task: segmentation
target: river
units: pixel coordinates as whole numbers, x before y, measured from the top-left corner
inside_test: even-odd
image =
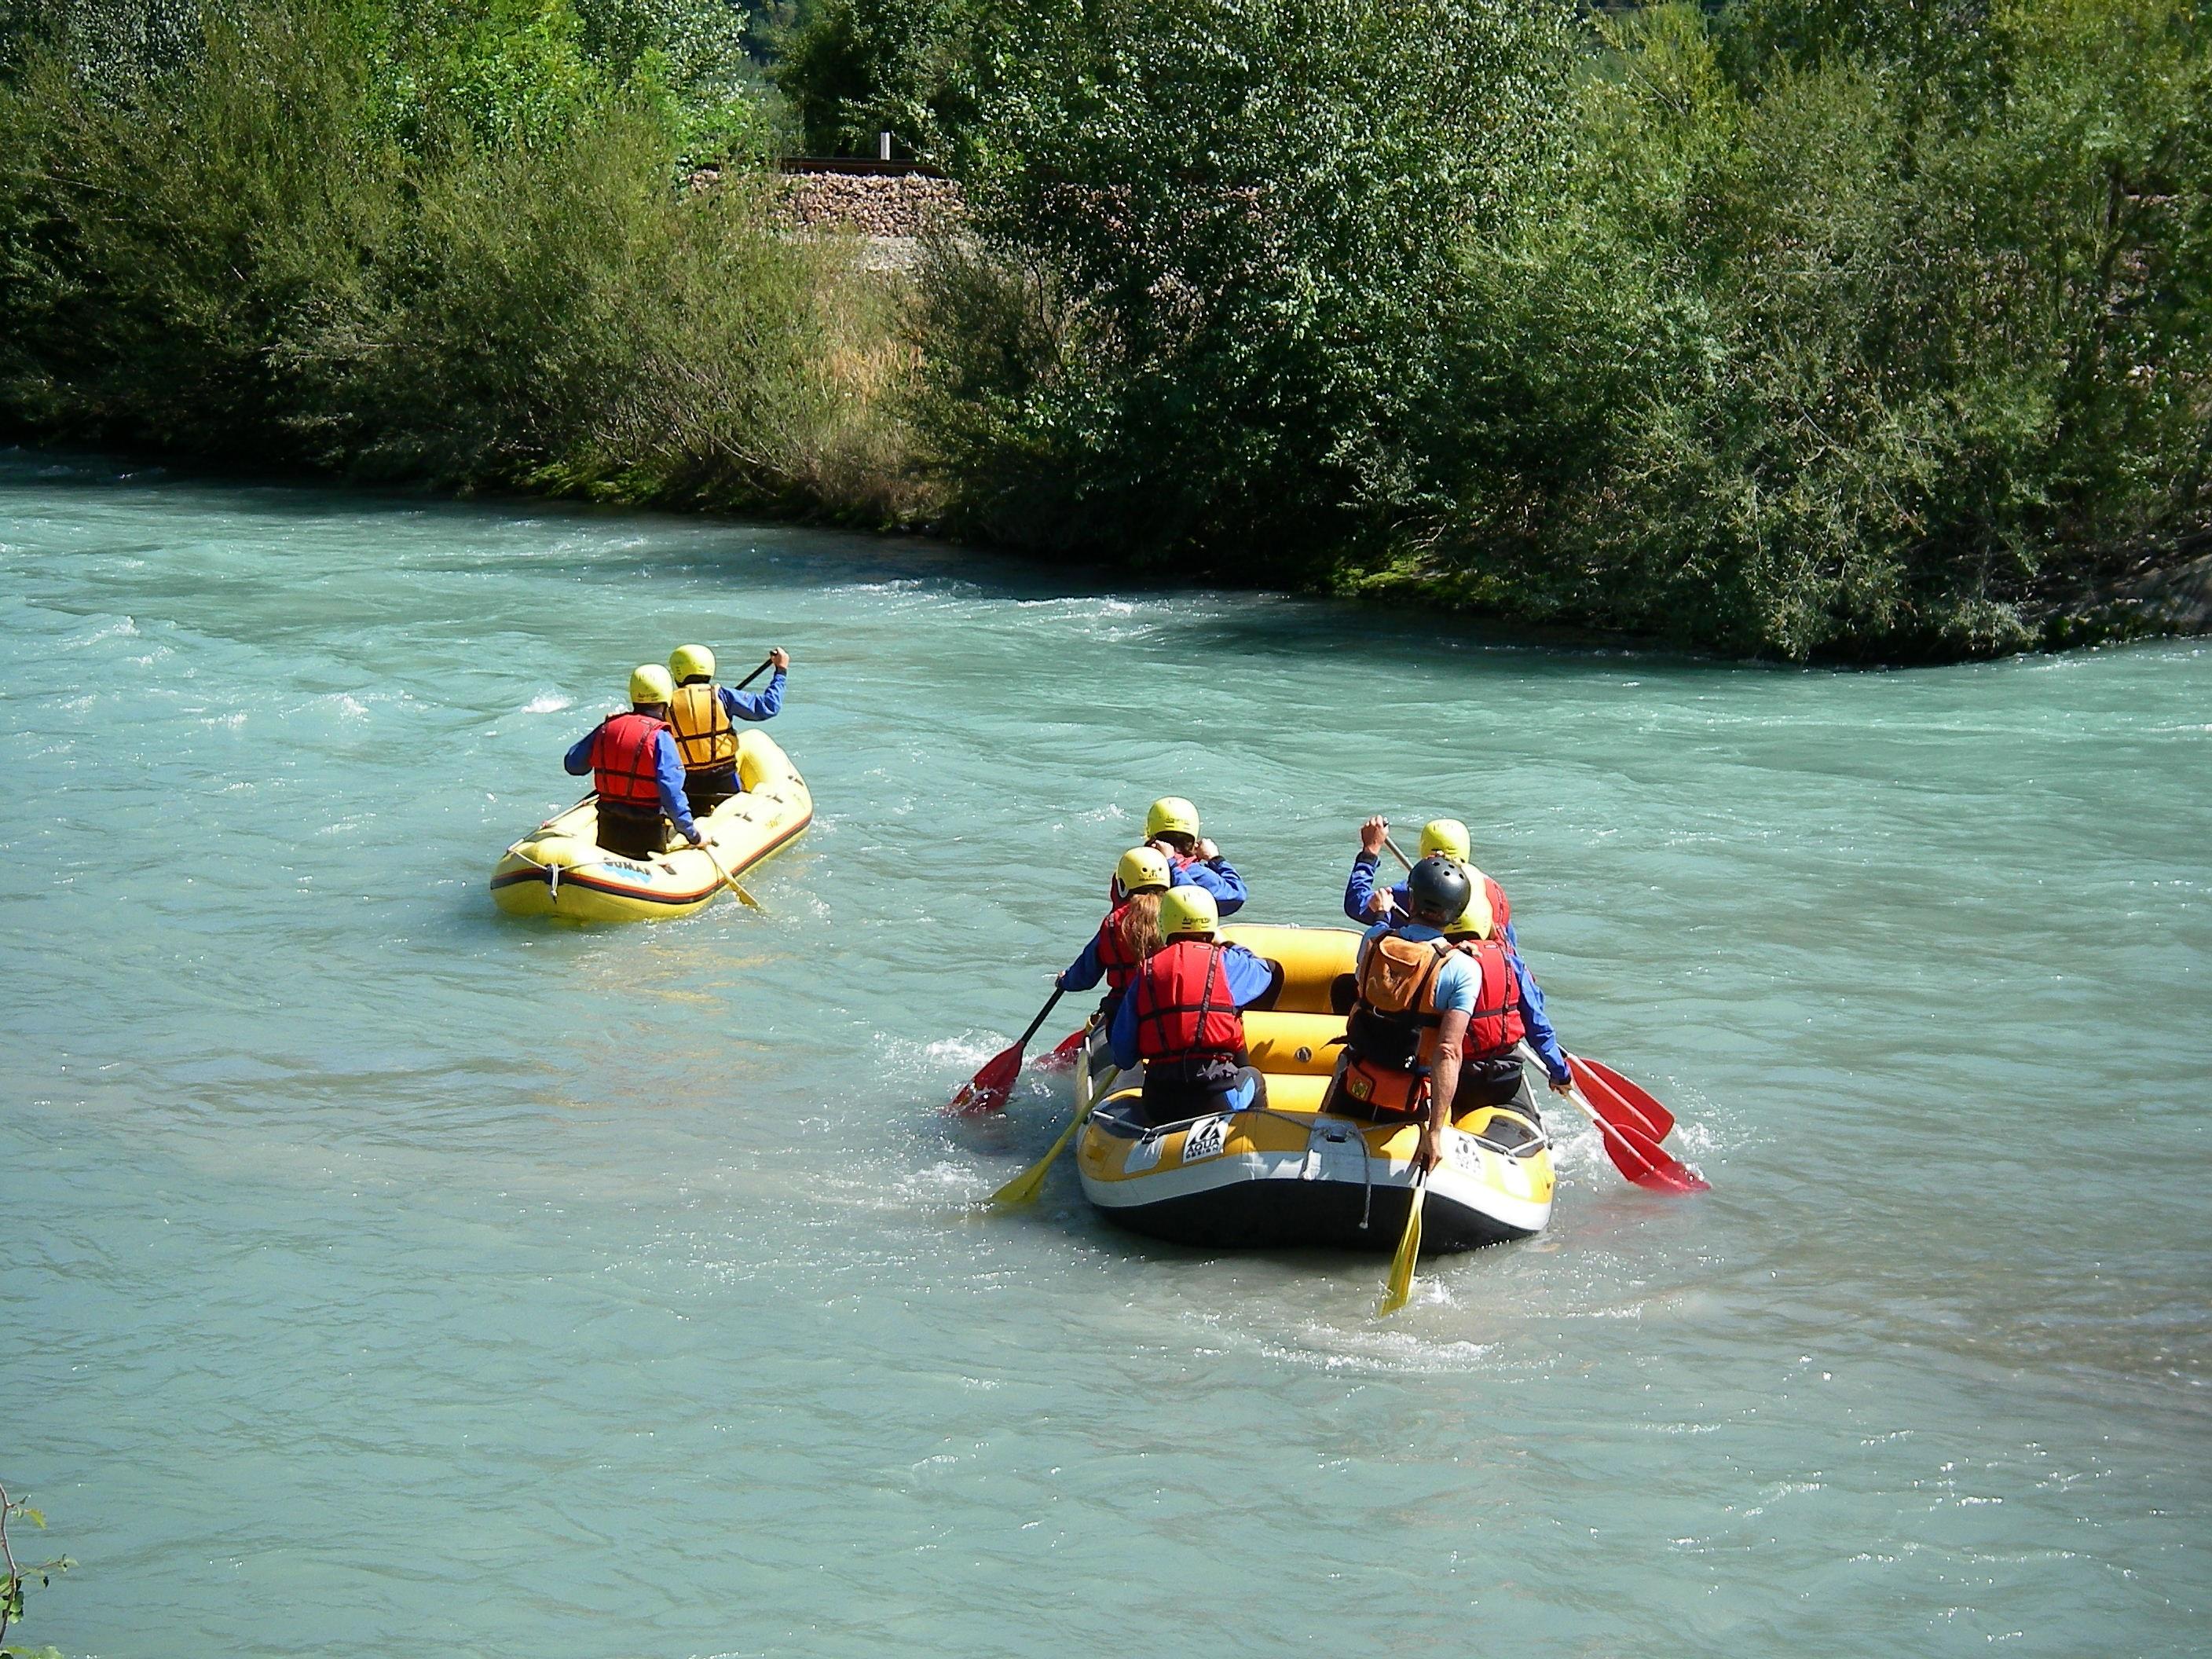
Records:
[[[32,1494],[76,1571],[32,1595],[21,1638],[80,1656],[1284,1655],[2185,1654],[2212,1649],[2212,648],[2184,641],[1931,671],[1851,673],[1709,664],[1646,650],[1534,648],[1302,599],[1135,588],[930,545],[785,528],[197,479],[89,457],[1,452],[1,966],[9,1004],[0,1103],[0,1480]],[[1250,919],[1328,923],[1364,813],[1466,817],[1571,1048],[1610,1060],[1672,1103],[1713,1191],[1688,1200],[1630,1189],[1565,1116],[1561,1199],[1544,1237],[1428,1266],[1407,1310],[1376,1322],[1382,1258],[1210,1255],[1136,1242],[1101,1224],[1063,1167],[1033,1213],[979,1216],[975,1203],[1049,1144],[1066,1087],[1030,1081],[1002,1121],[948,1121],[946,1094],[1019,1030],[1097,918],[1109,866],[1161,793],[1188,794],[1254,889]],[[560,751],[617,699],[629,666],[694,639],[739,673],[776,642],[795,658],[780,738],[816,792],[813,830],[748,884],[763,902],[656,926],[570,930],[501,917],[485,888],[498,849],[574,793]]]

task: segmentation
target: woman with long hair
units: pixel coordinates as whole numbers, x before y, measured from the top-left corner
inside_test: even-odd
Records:
[[[1055,984],[1063,991],[1086,991],[1103,978],[1109,988],[1101,1010],[1109,1018],[1139,966],[1162,945],[1158,908],[1171,878],[1167,860],[1150,845],[1131,848],[1120,858],[1109,891],[1111,908],[1073,964],[1056,976]]]

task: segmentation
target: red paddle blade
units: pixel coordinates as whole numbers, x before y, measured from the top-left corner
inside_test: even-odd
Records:
[[[1006,1049],[989,1061],[953,1096],[946,1109],[951,1112],[971,1115],[998,1110],[1004,1105],[1020,1066],[1023,1049],[1018,1044]]]
[[[1039,1070],[1054,1070],[1066,1069],[1074,1064],[1088,1031],[1088,1027],[1079,1029],[1072,1033],[1048,1053],[1034,1062]]]
[[[1593,1080],[1602,1085],[1608,1095],[1624,1109],[1623,1115],[1642,1124],[1655,1139],[1662,1139],[1675,1127],[1676,1120],[1669,1109],[1639,1085],[1602,1061],[1570,1055],[1570,1064],[1579,1085],[1590,1092]]]
[[[1582,1103],[1599,1128],[1605,1150],[1616,1168],[1629,1182],[1650,1190],[1684,1194],[1709,1190],[1709,1184],[1698,1172],[1668,1153],[1656,1139],[1627,1122],[1607,1118],[1583,1095]]]

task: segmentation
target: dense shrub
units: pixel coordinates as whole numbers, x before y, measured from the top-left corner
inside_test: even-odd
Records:
[[[985,534],[1249,578],[1412,591],[1513,614],[1605,622],[1747,653],[1973,653],[2021,645],[2051,603],[2205,529],[2212,331],[2212,58],[2200,19],[2177,0],[2010,0],[1996,7],[1867,8],[1828,0],[1759,0],[1731,12],[1667,6],[1585,27],[1535,5],[1401,6],[1385,0],[1192,0],[1164,9],[1103,3],[1033,18],[981,103],[974,183],[979,242],[933,260],[919,319],[930,363],[921,424],[963,524]]]
[[[1808,51],[1804,18],[1772,8],[1713,23],[1686,7],[1627,19],[1571,109],[1571,139],[1526,187],[1507,234],[1474,243],[1457,375],[1469,419],[1448,554],[1411,568],[1518,610],[1668,629],[1734,650],[1955,654],[2025,644],[2039,603],[2205,523],[2203,458],[2211,412],[2212,58],[2185,8],[2129,0],[2030,0],[1998,7],[1973,28],[1848,54]]]
[[[1437,416],[1462,243],[1496,217],[1499,184],[1571,62],[1564,11],[1510,0],[1255,0],[1249,3],[1101,0],[1086,7],[1025,11],[981,108],[983,140],[969,176],[969,211],[983,257],[950,249],[933,264],[921,321],[930,362],[922,423],[969,526],[1000,538],[1286,577],[1388,544],[1406,522],[1439,513],[1425,438]]]
[[[578,14],[556,3],[440,9],[435,22],[386,9],[360,14],[295,1],[204,15],[182,60],[118,69],[76,40],[32,56],[0,97],[0,130],[21,164],[0,185],[0,405],[17,425],[44,434],[313,464],[451,484],[531,484],[630,498],[884,512],[885,485],[854,477],[847,453],[868,446],[866,382],[896,351],[888,323],[841,292],[833,250],[777,234],[760,179],[738,171],[724,188],[697,197],[678,185],[684,131],[659,52],[593,58]]]

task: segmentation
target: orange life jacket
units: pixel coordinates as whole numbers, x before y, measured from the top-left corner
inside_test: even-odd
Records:
[[[1441,1017],[1432,1006],[1436,978],[1455,948],[1443,939],[1411,940],[1395,932],[1378,936],[1364,952],[1358,974],[1356,1001],[1346,1024],[1346,1054],[1340,1071],[1340,1085],[1352,1099],[1379,1111],[1412,1112],[1431,1063]]]
[[[1215,1055],[1240,1055],[1245,1049],[1245,1030],[1220,963],[1224,947],[1208,941],[1185,938],[1173,940],[1152,955],[1135,972],[1133,985],[1137,1048],[1144,1061],[1176,1061]]]
[[[732,723],[711,680],[689,683],[676,688],[671,705],[671,724],[686,772],[694,772],[725,767],[735,759],[737,746]]]
[[[595,789],[602,801],[635,808],[659,811],[658,734],[668,728],[665,721],[633,711],[610,716],[598,729],[591,752]]]

